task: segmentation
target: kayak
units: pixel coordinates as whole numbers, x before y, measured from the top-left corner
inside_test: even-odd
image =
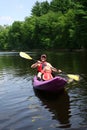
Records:
[[[43,90],[49,92],[58,92],[63,89],[64,89],[65,85],[67,84],[67,80],[66,79],[59,76],[57,76],[50,80],[45,81],[41,80],[42,81],[37,80],[37,78],[38,77],[34,76],[33,80],[32,84],[33,82],[33,88],[40,90]]]

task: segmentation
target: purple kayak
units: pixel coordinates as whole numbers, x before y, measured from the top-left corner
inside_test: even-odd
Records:
[[[47,81],[44,81],[40,80],[42,81],[37,80],[37,79],[36,75],[33,79],[33,86],[35,89],[42,90],[49,92],[57,92],[63,89],[64,89],[65,85],[67,84],[67,80],[66,79],[59,76],[57,76],[52,79]]]

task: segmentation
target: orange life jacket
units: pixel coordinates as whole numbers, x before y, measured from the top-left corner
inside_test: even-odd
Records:
[[[42,72],[43,68],[46,66],[46,62],[43,63],[43,62],[39,64],[37,68],[38,73],[39,72]]]
[[[51,80],[53,77],[51,73],[45,72],[42,77],[42,79],[46,81],[47,80]]]
[[[47,81],[45,80],[49,80],[53,78],[52,73],[52,71],[50,67],[48,66],[47,66],[42,70],[43,76],[42,75],[43,80]]]

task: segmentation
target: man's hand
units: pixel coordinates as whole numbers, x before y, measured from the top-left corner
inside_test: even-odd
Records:
[[[59,69],[58,72],[59,73],[63,72]]]
[[[42,62],[38,60],[37,63],[38,64],[40,64]]]

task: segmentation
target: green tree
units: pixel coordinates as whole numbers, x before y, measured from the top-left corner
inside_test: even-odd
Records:
[[[44,15],[36,19],[35,27],[34,38],[36,39],[35,42],[36,47],[45,49],[46,48],[50,47],[50,43],[49,32],[49,23],[47,17],[47,15]]]
[[[70,0],[52,0],[50,3],[50,9],[54,12],[60,12],[65,13],[69,10],[67,9],[73,8],[74,5],[72,1]]]
[[[75,19],[76,23],[75,36],[77,47],[78,48],[87,48],[87,43],[86,45],[87,37],[87,21],[86,23],[87,19],[87,6],[86,8],[87,2],[85,0],[81,1],[83,0],[78,1],[80,2],[76,1],[76,5],[74,11],[75,9]]]
[[[34,4],[36,5],[33,7],[31,13],[32,11],[32,15],[39,16],[41,16],[41,5],[38,1]]]
[[[31,13],[32,11],[32,15],[34,15],[38,17],[43,15],[49,12],[49,7],[50,7],[48,2],[47,1],[41,2],[41,3],[37,1],[32,9]]]
[[[21,27],[22,23],[18,21],[15,21],[12,25],[10,29],[9,30],[9,35],[8,33],[9,39],[9,49],[18,50],[20,50],[21,46],[22,38],[21,40],[22,36],[21,33],[22,35],[21,31]]]
[[[23,35],[22,39],[22,43],[21,46],[22,44],[22,49],[23,49],[27,50],[35,47],[35,43],[36,39],[34,39],[34,35],[35,25],[36,17],[34,16],[32,17],[27,17],[25,18],[25,22],[23,23],[22,30],[22,37]]]
[[[5,27],[0,26],[0,50],[7,50],[8,48],[8,36],[9,26],[3,26]]]

